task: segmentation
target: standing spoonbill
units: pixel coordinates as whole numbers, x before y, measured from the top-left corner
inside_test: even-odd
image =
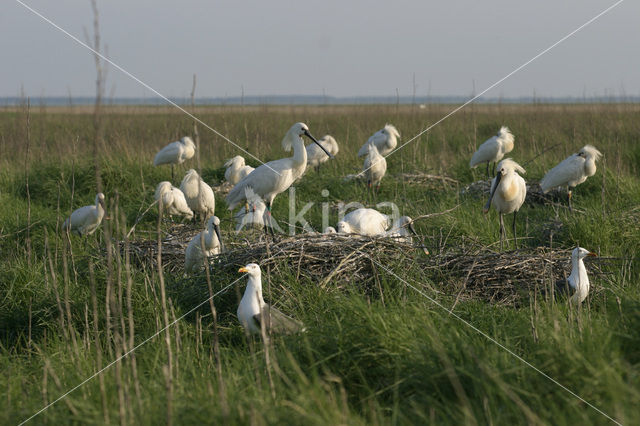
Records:
[[[236,184],[254,170],[254,168],[245,164],[245,160],[242,156],[238,155],[227,161],[223,166],[227,168],[225,172],[225,180],[232,185]]]
[[[583,260],[586,256],[597,256],[596,254],[577,246],[572,252],[571,259],[572,267],[570,275],[566,280],[561,280],[556,283],[556,288],[561,292],[566,290],[566,285],[567,283],[574,293],[569,299],[572,304],[579,305],[585,300],[588,295],[590,284],[586,269]]]
[[[338,154],[339,148],[335,139],[330,135],[325,135],[317,142],[319,144],[311,143],[305,147],[307,154],[307,167],[313,167],[318,173],[321,164],[328,161],[329,157],[325,153],[328,152],[334,157]],[[324,148],[324,151],[320,147]]]
[[[194,169],[190,169],[186,174],[181,183],[180,188],[184,195],[189,208],[195,213],[197,213],[204,217],[204,221],[215,213],[215,197],[212,189],[207,183],[203,181]]]
[[[155,200],[162,204],[162,208],[163,212],[171,217],[174,215],[183,216],[188,219],[192,219],[194,217],[194,213],[189,207],[183,193],[180,189],[175,187],[169,181],[163,181],[158,184],[155,193]]]
[[[510,131],[506,126],[502,126],[496,135],[482,143],[475,153],[474,153],[470,162],[470,167],[475,168],[478,164],[486,162],[487,167],[486,171],[488,177],[489,175],[489,163],[501,161],[505,154],[513,150],[514,144],[514,137]]]
[[[246,289],[237,310],[237,317],[247,333],[257,334],[261,333],[263,324],[267,334],[271,333],[288,334],[304,331],[304,327],[302,323],[286,315],[268,304],[264,301],[262,292],[261,271],[259,265],[251,263],[241,268],[237,272],[247,273],[249,277]]]
[[[226,201],[230,210],[246,200],[245,187],[252,187],[254,192],[265,201],[266,207],[267,224],[271,232],[271,208],[274,198],[279,194],[287,190],[298,177],[302,176],[306,168],[307,162],[307,153],[301,136],[305,135],[321,147],[327,156],[331,157],[330,153],[326,151],[310,133],[307,125],[299,122],[293,125],[286,134],[282,141],[284,151],[290,151],[293,146],[294,156],[271,161],[260,166],[236,184],[226,197]]]
[[[95,198],[95,204],[81,207],[73,211],[69,218],[63,223],[62,229],[65,231],[69,231],[77,235],[82,236],[93,234],[100,225],[106,211],[105,198],[104,193],[98,193]]]
[[[367,145],[368,153],[363,165],[363,172],[366,176],[368,188],[374,191],[375,186],[375,192],[379,191],[380,183],[387,170],[387,163],[385,157],[380,154],[375,144],[371,144]]]
[[[213,216],[208,220],[206,229],[193,237],[189,243],[185,252],[185,273],[188,274],[197,272],[203,268],[205,258],[219,254],[222,248],[222,241],[219,228],[220,222],[218,216]]]
[[[360,208],[348,213],[342,220],[337,223],[336,228],[338,233],[354,233],[367,236],[383,235],[386,231],[389,225],[389,217],[381,213],[374,209],[366,208]]]
[[[492,180],[489,199],[484,207],[484,213],[487,213],[492,204],[499,214],[500,230],[500,243],[501,251],[503,248],[503,241],[505,234],[503,215],[513,213],[513,222],[512,226],[515,244],[517,249],[516,216],[518,211],[524,202],[526,195],[526,184],[524,179],[518,173],[526,173],[522,167],[510,158],[502,160],[498,165],[496,177]]]
[[[180,164],[194,156],[196,147],[193,141],[190,137],[186,136],[180,139],[180,141],[172,142],[159,151],[154,158],[154,166],[157,166],[165,164],[171,164],[172,176],[172,183],[174,179],[174,165]]]
[[[577,153],[570,156],[548,171],[540,182],[541,189],[545,193],[554,187],[567,186],[568,190],[568,202],[570,211],[572,211],[571,201],[573,188],[579,184],[584,182],[587,178],[594,175],[596,171],[596,166],[595,162],[602,156],[601,152],[591,145],[586,145]]]
[[[384,128],[373,134],[361,148],[358,153],[358,158],[368,154],[368,150],[367,145],[374,144],[381,155],[386,157],[397,145],[397,141],[400,135],[397,129],[392,124],[386,124]]]

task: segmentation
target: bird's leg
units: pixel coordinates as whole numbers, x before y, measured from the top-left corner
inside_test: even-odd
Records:
[[[569,210],[571,214],[572,212],[572,202],[571,204],[572,196],[572,190],[569,186],[568,188],[568,200]]]
[[[500,249],[502,252],[503,248],[503,240],[505,231],[504,227],[503,214],[501,213],[499,213],[500,233]]]
[[[486,173],[489,178],[492,176],[490,176],[489,167],[489,163],[490,163],[488,160],[486,167]]]
[[[171,178],[172,185],[175,181],[174,176],[174,166],[175,165],[171,164],[172,180]]]
[[[514,242],[515,248],[516,250],[518,248],[517,243],[516,224],[516,219],[517,211],[514,211],[513,222],[512,226],[514,238]]]
[[[273,236],[275,235],[275,233],[272,226],[272,218],[271,207],[271,203],[266,203],[266,210],[268,226],[269,230],[268,228],[269,233]]]
[[[315,165],[315,169],[316,173],[319,173],[320,168],[320,164],[319,163],[316,167]]]

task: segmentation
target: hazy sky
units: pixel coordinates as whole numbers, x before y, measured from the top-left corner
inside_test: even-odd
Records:
[[[470,95],[474,83],[478,93],[616,1],[612,0],[560,0],[515,1],[511,0],[391,1],[386,2],[335,0],[316,2],[273,0],[216,1],[176,0],[98,0],[102,37],[111,59],[167,96],[189,96],[192,74],[198,75],[198,97],[239,96],[243,85],[245,95],[323,94],[334,96],[371,96],[400,94],[410,97],[414,72],[418,95],[451,95]],[[614,94],[640,95],[640,2],[628,0],[488,93],[490,97],[530,96],[534,90],[538,96],[572,96]],[[22,84],[28,96],[93,96],[95,73],[92,54],[12,0],[2,0],[0,7],[0,96],[16,96]],[[22,0],[84,41],[84,27],[91,32],[92,14],[88,0]],[[109,69],[108,91],[120,97],[151,97],[151,93],[115,69]]]

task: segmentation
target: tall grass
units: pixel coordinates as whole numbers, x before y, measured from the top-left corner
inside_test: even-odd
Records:
[[[606,424],[609,420],[408,287],[382,268],[377,268],[379,286],[374,291],[352,283],[345,291],[331,285],[320,288],[285,264],[265,272],[267,300],[306,324],[308,333],[276,338],[266,347],[259,337],[247,340],[235,316],[244,280],[187,316],[183,315],[237,278],[213,270],[211,275],[190,278],[135,264],[117,250],[113,240],[124,241],[136,221],[130,239],[158,239],[158,214],[154,208],[142,215],[152,201],[155,184],[170,177],[169,169],[150,166],[154,153],[165,144],[193,131],[192,120],[165,108],[103,107],[100,175],[109,206],[108,218],[95,236],[67,241],[59,226],[72,209],[93,202],[97,185],[93,159],[94,116],[82,107],[30,111],[28,129],[24,110],[0,112],[0,323],[0,423],[19,423],[159,331],[156,337],[36,417],[37,423],[220,423],[367,424],[448,423]],[[569,215],[567,209],[525,205],[518,228],[526,251],[549,242],[544,230],[552,220],[561,224],[553,240],[554,246],[572,247],[577,244],[620,260],[595,287],[604,288],[578,309],[538,299],[521,307],[497,306],[474,300],[460,300],[454,312],[614,418],[627,425],[640,422],[640,305],[637,258],[640,243],[638,109],[637,105],[489,105],[461,111],[391,157],[377,201],[395,201],[411,217],[462,205],[450,214],[415,223],[432,250],[453,245],[466,235],[488,245],[498,240],[497,217],[480,212],[484,200],[459,195],[461,187],[484,176],[482,170],[468,170],[468,160],[475,147],[506,123],[517,137],[512,157],[527,169],[526,180],[538,180],[548,168],[589,142],[605,153],[596,175],[576,189],[574,203],[583,213]],[[296,185],[296,205],[317,201],[306,217],[315,229],[321,228],[321,204],[367,200],[366,188],[356,182],[342,182],[341,177],[362,168],[355,152],[368,136],[388,122],[395,124],[406,141],[454,107],[434,105],[423,111],[405,106],[195,107],[197,116],[265,161],[284,156],[279,142],[292,123],[304,120],[317,138],[330,132],[340,144],[340,153],[316,174],[312,169]],[[457,279],[424,271],[415,265],[378,260],[408,282],[421,287],[445,307],[453,307],[456,295],[446,292]],[[204,179],[213,184],[222,180],[224,160],[236,154],[232,146],[200,128],[200,160]],[[459,181],[459,185],[408,184],[396,175],[416,172],[447,175]],[[233,231],[231,216],[218,196],[216,213],[222,220],[225,235]],[[287,221],[287,194],[275,200],[274,218]]]

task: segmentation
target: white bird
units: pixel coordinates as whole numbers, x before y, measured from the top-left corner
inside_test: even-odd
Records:
[[[217,216],[213,216],[208,220],[206,229],[194,236],[189,243],[185,252],[185,273],[188,274],[198,272],[204,265],[204,258],[219,254],[222,248],[222,242],[219,229],[220,221]]]
[[[372,135],[368,140],[360,149],[358,153],[358,158],[368,154],[368,150],[367,145],[373,143],[376,147],[382,156],[387,156],[397,145],[397,141],[400,135],[397,129],[392,124],[386,124],[384,128]]]
[[[101,223],[105,213],[106,208],[105,203],[105,197],[103,193],[98,193],[95,198],[95,205],[92,205],[81,207],[73,211],[69,218],[67,218],[63,225],[62,229],[65,231],[69,231],[80,236],[89,235],[95,232]]]
[[[505,232],[503,215],[513,213],[513,225],[512,225],[516,249],[517,248],[516,217],[518,211],[524,202],[526,195],[526,184],[524,179],[518,173],[526,173],[522,167],[510,158],[502,160],[498,165],[496,177],[492,180],[489,199],[484,207],[484,213],[487,213],[492,204],[499,214],[500,228],[500,239],[501,251],[503,248],[503,240]]]
[[[412,235],[416,236],[418,235],[413,225],[412,219],[408,216],[401,216],[393,222],[392,226],[386,232],[386,236],[397,239],[399,241],[409,244],[413,243]]]
[[[317,173],[318,172],[321,164],[329,160],[329,158],[318,145],[314,143],[311,143],[306,146],[307,158],[307,167],[314,167]],[[334,157],[336,156],[339,151],[338,145],[335,139],[330,135],[325,135],[317,142],[320,145]]]
[[[171,164],[172,172],[172,182],[174,178],[174,165],[180,164],[194,156],[196,147],[193,141],[190,137],[186,136],[180,139],[180,141],[172,142],[160,150],[156,155],[154,159],[154,166],[166,164]]]
[[[589,292],[590,284],[586,269],[583,260],[586,256],[597,256],[596,254],[577,246],[572,252],[571,259],[572,267],[570,275],[566,280],[560,280],[555,284],[559,292],[566,291],[566,285],[567,283],[573,292],[573,294],[569,299],[572,304],[579,305],[585,300]]]
[[[380,186],[380,183],[387,170],[387,163],[385,157],[380,154],[375,144],[371,144],[367,145],[368,153],[363,165],[363,172],[367,180],[368,188],[378,190]]]
[[[213,216],[215,211],[215,197],[212,189],[207,183],[203,181],[194,169],[190,169],[186,174],[181,183],[180,189],[183,193],[189,208],[195,213],[197,213],[203,216],[205,220],[211,216]]]
[[[155,193],[155,200],[162,204],[162,209],[164,213],[169,215],[170,217],[174,215],[185,217],[187,219],[192,219],[194,215],[193,211],[189,207],[183,193],[180,189],[175,187],[168,181],[163,181],[157,185]]]
[[[513,150],[514,146],[514,136],[506,126],[502,126],[496,135],[490,138],[480,145],[476,152],[474,153],[470,162],[470,167],[475,168],[478,164],[486,162],[487,164],[487,175],[489,175],[489,163],[501,161],[505,154]]]
[[[585,145],[579,152],[572,155],[565,159],[552,169],[548,171],[540,182],[540,186],[544,193],[555,187],[564,186],[568,186],[568,197],[569,209],[571,210],[572,189],[579,184],[584,182],[587,178],[594,175],[596,171],[596,166],[595,162],[602,156],[601,152],[591,145]]]
[[[343,219],[337,223],[336,229],[338,233],[354,233],[369,236],[383,235],[389,226],[389,220],[388,216],[381,213],[374,209],[366,208],[360,208],[346,214]]]
[[[254,168],[245,164],[245,160],[242,156],[238,155],[227,161],[223,166],[227,168],[225,172],[225,180],[233,185],[237,184],[238,182],[254,170]]]
[[[307,155],[301,135],[305,135],[318,144],[317,140],[310,134],[307,125],[303,123],[296,123],[289,130],[282,141],[283,150],[288,151],[293,147],[294,155],[290,157],[272,161],[260,166],[236,184],[226,197],[226,201],[230,210],[234,209],[237,205],[246,200],[244,188],[249,187],[253,188],[254,192],[264,200],[267,208],[267,222],[271,225],[271,208],[274,198],[279,194],[287,190],[298,177],[302,176],[306,168],[307,160]],[[326,155],[332,157],[329,153],[325,151]],[[269,229],[273,232],[270,225]]]
[[[335,228],[331,226],[329,226],[324,229],[323,234],[336,234],[337,232]]]
[[[236,233],[243,229],[250,228],[255,228],[262,229],[264,225],[264,217],[266,209],[266,206],[263,200],[257,195],[255,193],[251,187],[245,187],[245,194],[246,202],[245,206],[234,215],[236,222]]]
[[[306,330],[302,323],[286,315],[268,304],[264,301],[262,292],[261,271],[259,265],[252,263],[239,269],[238,272],[248,273],[249,277],[246,289],[237,310],[237,315],[240,322],[248,333],[259,334],[262,329],[262,324],[264,324],[266,333],[290,334]]]

